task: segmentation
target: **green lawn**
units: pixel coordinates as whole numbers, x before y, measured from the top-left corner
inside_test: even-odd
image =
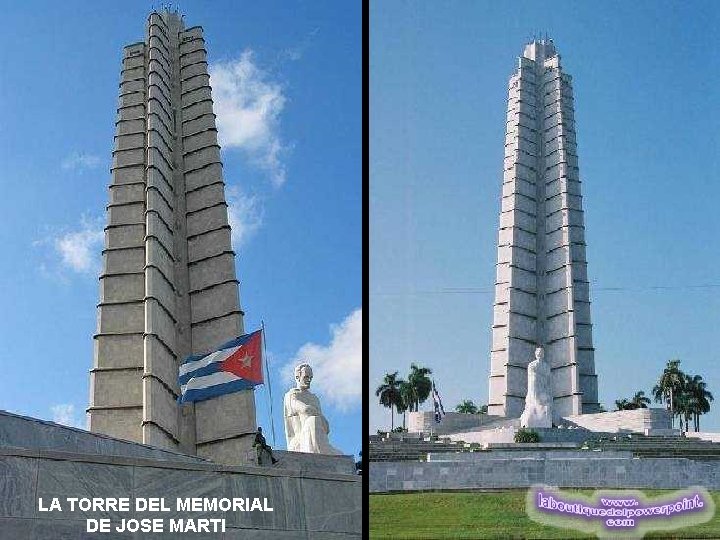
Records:
[[[486,493],[477,492],[377,494],[370,496],[370,538],[417,539],[467,538],[482,539],[558,539],[595,538],[570,529],[561,529],[542,525],[530,519],[525,512],[526,490],[510,490],[502,492]],[[645,538],[709,538],[720,539],[720,516],[716,515],[711,521],[689,528],[650,534]],[[669,492],[661,490],[643,490],[646,495],[655,496]],[[712,492],[716,507],[720,510],[720,492]],[[586,495],[592,494],[594,490],[575,490]]]

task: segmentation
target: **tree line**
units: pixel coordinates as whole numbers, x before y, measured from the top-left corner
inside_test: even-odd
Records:
[[[710,403],[714,398],[702,376],[686,374],[679,368],[680,360],[675,359],[668,361],[657,383],[652,390],[652,396],[657,403],[665,403],[667,410],[670,411],[673,427],[676,416],[679,420],[679,426],[682,431],[689,431],[691,420],[695,432],[700,430],[700,415],[710,412]],[[615,400],[617,410],[629,410],[649,407],[650,399],[644,395],[644,391],[638,391],[631,400],[625,399]]]
[[[376,395],[379,399],[380,404],[390,409],[391,415],[391,431],[394,430],[394,411],[403,415],[403,430],[405,426],[405,412],[418,412],[419,405],[426,401],[432,391],[432,381],[429,376],[432,372],[431,368],[421,367],[413,363],[410,367],[410,372],[406,380],[399,377],[399,372],[385,374],[382,384],[376,388]]]
[[[669,360],[652,392],[652,396],[657,403],[664,403],[670,412],[673,426],[677,416],[681,430],[688,431],[692,422],[694,431],[700,431],[700,416],[709,412],[711,403],[714,398],[702,376],[686,374],[679,368],[680,360]],[[382,384],[375,389],[381,405],[391,409],[391,430],[394,430],[394,413],[403,415],[403,430],[405,426],[405,412],[418,412],[419,405],[426,401],[432,391],[431,369],[412,364],[406,381],[399,377],[399,372],[385,374]],[[649,407],[651,401],[644,391],[638,391],[631,399],[623,398],[615,401],[616,410],[630,410]],[[487,414],[487,405],[477,406],[468,399],[464,399],[455,408],[456,412],[474,414]]]

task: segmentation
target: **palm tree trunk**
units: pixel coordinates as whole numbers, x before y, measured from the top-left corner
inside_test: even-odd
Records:
[[[390,408],[391,412],[391,433],[394,429],[394,413],[393,406],[392,404]]]

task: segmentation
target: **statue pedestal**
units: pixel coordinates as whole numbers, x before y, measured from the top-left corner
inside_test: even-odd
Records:
[[[298,471],[301,473],[320,473],[355,474],[355,461],[353,456],[345,455],[329,455],[299,452],[290,452],[283,450],[273,450],[275,456],[279,461],[273,468],[288,469]]]
[[[520,426],[524,428],[552,428],[552,417],[547,405],[532,404],[528,405],[527,404],[520,418]]]

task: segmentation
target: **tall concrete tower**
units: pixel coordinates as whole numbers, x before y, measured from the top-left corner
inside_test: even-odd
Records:
[[[233,463],[248,448],[256,427],[254,394],[249,390],[194,404],[178,405],[178,365],[187,355],[205,352],[243,333],[243,313],[240,306],[222,170],[202,28],[186,28],[177,12],[153,12],[148,18],[145,41],[124,47],[103,260],[93,367],[91,371],[89,419],[91,431]]]
[[[594,365],[581,190],[579,177],[571,77],[562,70],[560,59],[551,40],[539,40],[528,44],[519,60],[518,70],[510,77],[495,295],[488,413],[517,418],[522,413],[527,387],[527,366],[537,345],[543,346],[552,370],[555,417],[597,412],[597,378]]]

